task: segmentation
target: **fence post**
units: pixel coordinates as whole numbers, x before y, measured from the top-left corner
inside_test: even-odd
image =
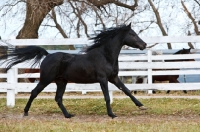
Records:
[[[13,68],[14,72],[13,71],[14,77],[14,81],[13,81],[16,85],[18,82],[18,77],[17,79],[18,73],[18,68]],[[18,90],[15,86],[14,88],[15,94],[18,94]]]
[[[88,92],[86,90],[82,90],[82,94],[86,94]]]
[[[11,84],[11,87],[7,89],[7,106],[10,107],[14,107],[15,105],[15,86],[17,82],[16,71],[18,69],[14,68],[10,68],[12,69],[8,70],[7,75],[7,83]]]
[[[149,68],[148,71],[148,84],[152,84],[152,68]],[[147,55],[148,59],[148,62],[152,62],[152,52],[149,48]],[[148,94],[152,94],[152,90],[148,90]]]

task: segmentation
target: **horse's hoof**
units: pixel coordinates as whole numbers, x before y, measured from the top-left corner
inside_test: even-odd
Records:
[[[113,118],[112,119],[116,118],[117,116],[114,115],[109,117]]]
[[[182,91],[186,94],[187,94],[187,91],[185,90]]]
[[[147,110],[148,108],[144,106],[137,107],[141,110]]]
[[[119,118],[117,116],[113,116],[112,119],[114,119]]]
[[[65,118],[71,118],[75,116],[76,115],[70,114],[68,115],[66,115]]]
[[[109,116],[113,119],[117,117],[117,116],[113,114],[111,115],[107,115]]]
[[[24,116],[28,116],[28,112],[26,112],[25,111]]]

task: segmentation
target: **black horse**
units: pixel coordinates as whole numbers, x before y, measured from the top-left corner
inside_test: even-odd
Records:
[[[181,83],[178,81],[179,75],[158,75],[160,76],[155,75],[157,76],[152,76],[152,80],[154,84],[155,81],[164,81],[169,80],[169,83]],[[191,54],[191,48],[187,49],[184,49],[184,48],[174,53],[173,55],[186,54]],[[193,59],[180,59],[178,60],[163,60],[166,62],[174,62],[189,61],[196,61]],[[167,90],[167,94],[171,93],[170,92],[170,90]],[[179,69],[168,69],[171,70],[181,70]],[[187,93],[187,91],[185,90],[182,91],[185,93]],[[154,93],[156,92],[154,91],[153,91]]]
[[[178,81],[179,75],[155,75],[153,76],[152,77],[152,83],[155,83],[157,81],[161,81],[159,82],[165,81],[169,81],[169,83],[181,83]],[[191,54],[191,48],[187,49],[184,49],[184,48],[174,53],[173,55],[187,54]],[[193,59],[179,59],[177,60],[163,60],[166,62],[174,62],[189,61],[196,61]],[[139,83],[143,83],[143,78],[141,77],[137,79],[136,83],[141,84]],[[179,69],[153,69],[154,71],[159,70],[181,70]],[[165,93],[169,94],[170,92],[170,90],[166,90],[168,91]],[[137,94],[137,91],[131,91],[135,93],[133,94]],[[155,94],[156,92],[155,90],[151,91]],[[187,93],[187,91],[185,90],[182,91],[185,93]]]
[[[108,89],[108,81],[114,84],[118,88],[123,91],[126,95],[130,97],[131,99],[139,109],[146,110],[144,109],[148,109],[132,95],[130,91],[120,80],[118,76],[119,67],[118,64],[118,57],[121,49],[123,45],[125,45],[142,50],[146,48],[146,43],[138,37],[138,36],[131,28],[131,24],[127,25],[129,26],[123,25],[114,28],[110,28],[105,31],[103,31],[95,37],[91,39],[94,40],[94,44],[89,47],[84,51],[87,54],[79,54],[75,55],[59,52],[50,54],[44,49],[40,47],[36,46],[30,46],[22,48],[13,49],[11,53],[0,58],[1,59],[7,57],[11,58],[6,61],[6,70],[8,70],[13,66],[19,63],[29,60],[34,59],[34,62],[32,66],[39,63],[43,56],[46,56],[41,63],[40,68],[40,80],[36,87],[32,90],[31,95],[25,107],[24,112],[24,116],[28,116],[28,112],[32,102],[43,89],[49,84],[54,81],[57,85],[57,89],[56,93],[55,100],[66,118],[70,118],[74,115],[68,113],[62,102],[62,98],[65,91],[66,87],[68,81],[76,83],[95,83],[99,82],[106,102],[106,106],[108,115],[113,118],[116,117],[112,111],[110,104],[110,99]]]

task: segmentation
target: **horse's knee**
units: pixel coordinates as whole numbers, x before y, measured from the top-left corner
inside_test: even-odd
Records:
[[[56,95],[55,100],[57,103],[59,100],[59,99]]]
[[[49,85],[48,84],[44,85],[43,83],[42,85],[40,81],[37,86],[31,91],[31,98],[36,98],[39,93],[45,88],[45,86]]]
[[[110,100],[109,96],[108,98],[107,96],[105,99],[106,102],[109,102]]]
[[[62,103],[62,98],[57,96],[56,95],[55,100],[57,103],[58,104]]]
[[[109,94],[107,95],[105,95],[104,98],[106,102],[109,102],[110,101],[110,97]]]

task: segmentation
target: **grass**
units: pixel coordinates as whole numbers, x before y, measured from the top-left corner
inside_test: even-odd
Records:
[[[156,98],[148,99],[140,99],[140,100],[143,104],[149,108],[147,111],[141,111],[133,104],[131,100],[127,98],[128,99],[114,99],[114,103],[112,105],[113,110],[115,114],[120,116],[143,115],[145,114],[150,115],[152,114],[157,115],[177,115],[181,114],[185,115],[194,114],[200,114],[200,101],[197,99],[174,99],[168,98],[154,99]],[[72,113],[78,115],[106,115],[106,108],[105,104],[104,99],[66,99],[62,102],[64,103],[66,108]],[[61,112],[56,103],[53,99],[35,99],[30,109],[30,112],[38,114],[47,113],[51,114],[56,113],[61,113]],[[16,104],[14,108],[8,108],[4,105],[6,105],[6,99],[0,99],[0,112],[16,112],[23,113],[23,110],[25,105],[27,101],[27,99],[16,99]]]
[[[197,99],[178,99],[162,98],[160,99],[139,99],[143,104],[149,108],[148,110],[144,111],[138,110],[138,108],[134,105],[130,99],[114,99],[114,103],[112,104],[113,112],[119,117],[115,119],[108,118],[106,111],[104,99],[65,99],[63,102],[70,113],[77,115],[70,119],[65,119],[61,111],[58,107],[56,103],[53,99],[35,99],[30,109],[29,116],[27,117],[22,117],[24,107],[28,99],[16,99],[16,104],[14,108],[6,108],[6,99],[0,99],[0,132],[16,132],[27,131],[62,132],[66,131],[77,132],[120,132],[148,132],[167,132],[171,131],[178,132],[197,132],[200,128],[200,101]]]

